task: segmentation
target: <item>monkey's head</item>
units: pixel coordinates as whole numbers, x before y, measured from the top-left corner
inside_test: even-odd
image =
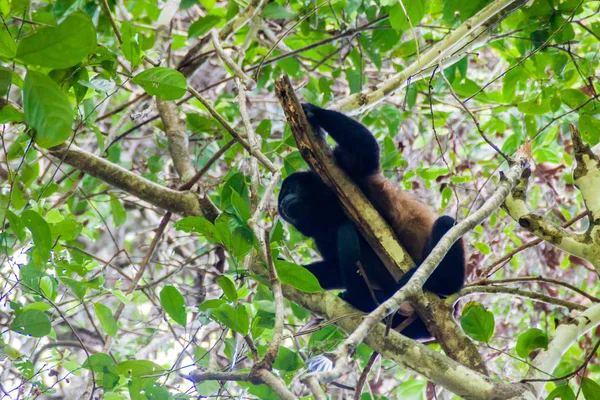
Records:
[[[278,199],[278,207],[279,213],[284,220],[290,223],[303,234],[307,236],[312,236],[317,232],[322,232],[329,229],[335,229],[345,218],[335,193],[323,183],[317,175],[310,171],[303,171],[291,174],[283,182]]]

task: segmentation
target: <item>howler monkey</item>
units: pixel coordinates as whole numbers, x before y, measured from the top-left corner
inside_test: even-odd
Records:
[[[415,269],[404,275],[397,284],[380,259],[344,212],[335,193],[311,170],[291,174],[283,182],[278,200],[279,212],[283,219],[292,224],[298,231],[314,240],[324,260],[304,266],[314,274],[324,289],[346,289],[339,296],[361,311],[369,312],[391,296],[408,281]],[[427,256],[440,239],[454,225],[454,219],[447,216],[439,217],[426,205],[393,184],[382,175],[379,162],[379,147],[373,134],[360,123],[338,112],[324,109],[310,104],[303,104],[304,111],[315,132],[326,131],[337,143],[333,153],[337,163],[359,187],[377,210],[392,228],[400,242],[418,266]],[[441,296],[447,296],[460,290],[464,283],[465,265],[462,238],[455,243],[435,271],[425,283],[424,288]],[[417,319],[401,331],[405,335],[418,340],[431,336],[421,319]],[[406,317],[397,314],[392,322],[393,326],[400,324]],[[371,289],[360,272],[358,261],[367,276]]]

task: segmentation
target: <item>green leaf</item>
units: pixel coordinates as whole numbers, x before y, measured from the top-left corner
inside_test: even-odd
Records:
[[[590,99],[587,96],[578,90],[574,89],[565,89],[560,92],[561,99],[564,103],[568,105],[572,110],[578,107]]]
[[[558,44],[564,43],[573,40],[575,37],[575,33],[571,23],[561,16],[555,15],[552,19],[551,25],[551,29],[553,32],[557,31],[557,32],[553,39]]]
[[[388,9],[390,22],[393,28],[398,31],[404,31],[409,30],[411,27],[415,28],[417,24],[419,24],[425,13],[425,2],[422,0],[398,0],[396,4]],[[402,6],[403,5],[407,13],[406,15]],[[399,3],[402,1],[402,4]]]
[[[473,244],[478,251],[485,255],[489,255],[491,251],[490,246],[483,242],[474,242]]]
[[[24,242],[26,238],[25,226],[21,218],[9,210],[6,210],[6,217],[10,225],[10,228],[20,242]]]
[[[275,2],[271,2],[264,7],[262,13],[265,18],[280,19],[290,19],[296,17],[296,13],[288,11],[285,7]]]
[[[254,237],[253,232],[249,229],[245,227],[237,227],[232,233],[230,250],[237,259],[240,260],[246,256],[251,251],[254,241]]]
[[[594,381],[588,378],[582,378],[581,388],[584,396],[586,400],[600,400],[600,385]]]
[[[191,24],[188,30],[188,39],[192,39],[198,37],[203,36],[207,33],[214,27],[218,25],[221,20],[221,17],[214,15],[209,15],[199,18],[198,20]]]
[[[548,349],[548,337],[545,332],[539,329],[535,328],[531,328],[525,332],[520,335],[517,340],[516,349],[517,354],[521,357],[524,358],[528,357],[531,352],[538,349]]]
[[[245,308],[242,305],[235,309],[231,306],[227,304],[222,304],[219,308],[212,310],[214,318],[232,330],[246,336],[249,329],[249,318]]]
[[[590,145],[590,146],[594,146],[600,142],[600,120],[590,115],[584,114],[579,116],[579,128],[583,141]]]
[[[224,275],[216,280],[217,283],[221,288],[228,299],[233,302],[237,301],[237,291],[234,283],[229,277]]]
[[[120,226],[125,223],[127,218],[127,214],[125,209],[119,199],[115,196],[111,194],[110,199],[111,212],[114,222],[116,226]]]
[[[225,213],[221,213],[215,221],[215,227],[216,235],[218,239],[227,249],[232,250],[232,237],[230,227],[229,225],[230,215]]]
[[[47,315],[41,311],[33,309],[25,311],[18,315],[13,321],[10,326],[10,330],[14,331],[20,334],[36,337],[41,337],[45,336],[51,332],[51,322]]]
[[[97,353],[89,356],[85,361],[82,366],[83,368],[91,370],[95,372],[116,372],[115,363],[110,355],[103,353]]]
[[[475,340],[482,342],[487,343],[493,335],[495,326],[494,315],[491,311],[486,310],[485,307],[477,303],[469,303],[463,311],[460,321],[462,328],[466,334]]]
[[[165,311],[175,322],[184,327],[186,326],[187,322],[187,314],[185,306],[185,301],[182,295],[175,287],[171,286],[166,286],[161,290],[160,295],[160,300],[163,307]]]
[[[42,259],[47,261],[50,257],[50,253],[52,246],[51,232],[49,227],[45,220],[34,210],[26,210],[21,215],[21,220],[23,223],[32,234],[34,244]]]
[[[0,67],[0,96],[6,96],[11,86],[13,74],[13,72],[7,68]],[[7,108],[6,103],[0,108],[0,112]],[[0,121],[6,117],[0,115]],[[11,109],[15,107],[10,106]]]
[[[2,26],[0,29],[0,57],[7,59],[11,59],[15,57],[17,49],[17,46],[14,39],[10,34],[6,27]]]
[[[206,300],[198,306],[198,307],[200,311],[212,313],[212,310],[216,309],[220,307],[224,304],[226,304],[225,300],[221,299],[208,299],[210,300]]]
[[[417,174],[422,178],[426,180],[435,180],[440,176],[447,175],[449,172],[448,167],[442,166],[433,165],[431,166],[417,169]]]
[[[459,0],[445,0],[443,10],[443,19],[449,23],[455,23],[458,15],[460,22],[462,22],[476,14],[479,11],[486,5],[492,1],[490,0],[473,0],[469,1]]]
[[[504,75],[503,80],[502,91],[503,97],[506,102],[510,102],[514,101],[516,95],[516,91],[518,83],[527,79],[527,77],[524,72],[523,68],[518,67],[509,71]]]
[[[25,121],[25,115],[12,106],[4,106],[0,111],[0,124],[15,123],[19,123]],[[0,68],[0,74],[3,72]]]
[[[15,178],[15,183],[12,188],[11,198],[12,204],[15,210],[20,210],[24,208],[27,204],[27,199],[18,184],[19,178],[18,176],[16,180]]]
[[[21,282],[21,284],[26,292],[29,293],[32,291],[37,294],[40,290],[40,281],[43,275],[41,270],[36,267],[32,263],[24,265],[20,268],[19,275]]]
[[[561,155],[557,151],[557,149],[549,147],[541,147],[535,149],[533,153],[534,158],[535,158],[537,163],[548,162],[557,163],[561,163],[562,159]]]
[[[281,371],[292,372],[298,370],[304,364],[299,356],[297,352],[291,350],[283,346],[280,346],[277,356],[273,364],[273,367]]]
[[[350,90],[351,95],[352,94],[360,92],[361,88],[361,73],[360,71],[356,69],[351,69],[349,68],[345,70],[345,71]]]
[[[52,226],[51,230],[53,239],[70,240],[75,240],[79,235],[83,229],[83,225],[79,222],[72,218],[68,218],[63,221],[57,223]]]
[[[572,389],[567,385],[561,385],[552,390],[546,398],[545,400],[552,400],[556,399],[569,400],[575,400],[575,395]]]
[[[40,288],[45,297],[51,299],[54,297],[53,294],[54,293],[53,286],[53,282],[51,277],[46,275],[41,278],[40,283]]]
[[[309,293],[315,293],[323,290],[320,285],[316,277],[308,270],[302,266],[282,260],[275,260],[274,262],[279,277],[282,282],[290,285],[302,291]]]
[[[83,299],[85,296],[87,289],[86,285],[84,283],[74,279],[68,277],[62,276],[64,277],[60,277],[60,280],[73,291],[73,292],[79,299]]]
[[[231,196],[231,205],[232,205],[236,215],[244,222],[250,219],[251,215],[250,210],[247,203],[245,202],[237,191],[232,191]]]
[[[198,366],[204,368],[208,368],[208,363],[210,358],[209,351],[197,345],[194,349],[193,356],[194,362]]]
[[[519,102],[517,107],[519,111],[525,114],[534,115],[540,115],[549,114],[551,110],[550,105],[550,101],[543,98],[540,96],[534,100]]]
[[[142,57],[142,53],[138,39],[137,33],[136,33],[132,22],[124,22],[121,26],[122,41],[121,48],[122,52],[125,57],[133,66],[137,66],[141,61]]]
[[[35,140],[38,145],[43,148],[49,148],[60,144],[66,141],[71,135],[73,119],[73,110],[65,94],[57,84],[47,76],[41,73],[33,71],[28,71],[24,84],[23,93],[23,106],[25,114],[25,119],[28,125],[36,130],[35,136]]]
[[[42,302],[35,302],[27,305],[28,306],[23,307],[23,311],[32,310],[36,310],[44,312],[49,310],[53,307],[50,304]]]
[[[445,185],[442,191],[442,197],[441,208],[443,209],[447,207],[450,203],[453,195],[453,192],[449,185]]]
[[[182,97],[187,92],[187,82],[184,76],[179,72],[173,69],[165,67],[155,67],[142,72],[133,78],[133,82],[142,86],[145,91],[152,96],[156,96],[164,100],[176,100]]]
[[[67,17],[62,23],[55,27],[45,27],[20,41],[17,51],[17,58],[21,60],[26,64],[40,66],[48,68],[61,69],[71,67],[79,63],[96,48],[96,34],[92,21],[84,12],[75,12]]]
[[[125,377],[134,378],[149,377],[154,376],[154,380],[158,379],[160,375],[164,370],[161,366],[151,361],[145,360],[129,360],[118,363],[116,367],[118,374]]]
[[[208,239],[216,242],[218,239],[217,233],[214,225],[204,217],[190,216],[181,219],[174,224],[176,230],[187,232],[195,232],[204,236]]]
[[[94,303],[94,309],[97,317],[103,330],[110,336],[115,337],[118,331],[118,326],[114,318],[111,310],[106,306],[100,303]]]

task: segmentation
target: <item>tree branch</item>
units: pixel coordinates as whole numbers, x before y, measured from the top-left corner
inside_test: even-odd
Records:
[[[534,380],[553,377],[552,373],[561,360],[564,354],[576,341],[581,336],[596,326],[600,325],[600,303],[591,307],[574,319],[569,319],[560,324],[557,328],[549,343],[547,350],[542,350],[534,359],[526,376],[526,380]],[[529,383],[533,393],[536,397],[540,395],[545,386],[546,382],[541,381]]]
[[[457,28],[422,54],[418,59],[403,70],[385,81],[374,89],[370,89],[349,96],[333,103],[329,108],[346,113],[356,114],[370,108],[399,89],[410,83],[420,79],[428,73],[428,69],[434,68],[438,64],[442,62],[447,66],[452,64],[462,58],[462,54],[479,45],[483,35],[488,33],[491,27],[499,22],[527,1],[523,0],[496,0],[464,22]]]
[[[177,191],[162,186],[135,174],[119,166],[86,151],[73,144],[69,145],[65,143],[50,149],[50,154],[73,167],[143,200],[153,205],[183,216],[196,215],[203,215],[197,196],[193,193],[188,191]]]
[[[483,293],[504,294],[527,298],[532,300],[555,305],[567,308],[570,310],[576,310],[583,311],[588,308],[584,306],[570,301],[560,299],[550,296],[535,292],[527,291],[516,288],[512,288],[504,286],[495,285],[493,286],[470,286],[465,288],[459,292],[447,298],[446,301],[448,304],[452,304],[459,298],[474,294]]]

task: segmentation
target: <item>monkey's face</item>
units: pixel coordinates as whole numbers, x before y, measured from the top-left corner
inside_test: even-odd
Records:
[[[304,171],[289,175],[284,181],[281,188],[278,200],[278,206],[279,212],[283,219],[290,223],[306,236],[313,236],[315,232],[320,231],[337,226],[343,214],[335,195],[315,174],[309,171]]]
[[[278,200],[279,213],[285,220],[294,225],[299,221],[307,217],[306,213],[310,213],[311,209],[314,211],[319,194],[328,188],[321,182],[317,176],[312,173],[307,171],[290,174],[284,181],[281,188]]]

